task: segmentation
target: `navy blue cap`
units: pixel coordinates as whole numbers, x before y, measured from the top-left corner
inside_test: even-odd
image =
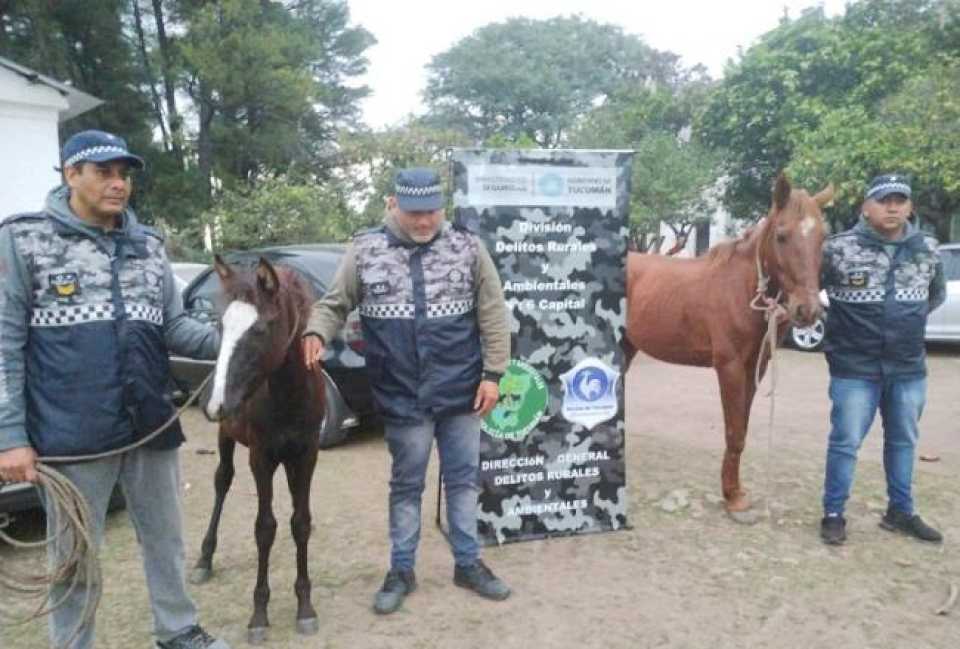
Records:
[[[433,211],[441,209],[444,204],[440,178],[437,172],[428,168],[411,168],[398,170],[395,179],[394,190],[400,209],[406,212],[423,211]]]
[[[92,162],[105,162],[122,159],[128,161],[130,165],[139,169],[143,169],[145,165],[143,159],[130,152],[124,139],[116,135],[100,130],[87,130],[72,135],[64,144],[61,155],[62,167],[66,167],[87,161]]]
[[[911,187],[908,179],[904,174],[891,173],[877,176],[871,182],[866,192],[865,198],[879,201],[892,194],[900,194],[909,199],[911,196]]]

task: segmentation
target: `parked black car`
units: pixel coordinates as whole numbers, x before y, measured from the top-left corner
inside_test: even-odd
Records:
[[[374,415],[372,395],[365,372],[364,347],[358,312],[354,311],[349,316],[341,334],[327,346],[327,353],[323,362],[324,377],[326,381],[327,412],[318,432],[321,448],[328,448],[342,442],[352,429],[360,425],[361,421]],[[325,293],[343,256],[345,248],[344,244],[305,244],[273,247],[225,254],[224,258],[229,264],[253,267],[262,256],[272,263],[294,269],[309,280],[318,296]],[[226,305],[219,302],[221,281],[211,265],[196,277],[183,291],[184,307],[189,317],[205,322],[216,322]],[[170,360],[172,377],[181,399],[196,388],[214,367],[214,361],[202,361],[171,355]]]

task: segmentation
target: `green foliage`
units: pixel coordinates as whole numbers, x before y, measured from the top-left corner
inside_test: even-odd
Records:
[[[573,145],[585,148],[634,148],[630,217],[631,235],[638,248],[645,249],[659,234],[661,222],[671,227],[678,240],[685,237],[695,223],[710,219],[708,198],[719,177],[720,155],[689,137],[690,125],[710,85],[703,79],[696,78],[679,87],[670,87],[662,84],[626,89],[616,94],[585,117],[571,136]]]
[[[819,128],[799,139],[789,171],[797,181],[812,187],[832,181],[837,188],[832,213],[840,223],[847,224],[858,214],[866,181],[877,174],[895,170],[912,176],[915,210],[945,240],[949,238],[950,218],[960,211],[960,62],[945,66],[937,65],[907,80],[901,90],[882,101],[874,114],[862,107],[838,109],[825,115]]]
[[[67,124],[67,133],[96,126],[125,136],[133,149],[147,158],[148,170],[136,181],[133,203],[144,221],[164,227],[185,255],[201,247],[199,215],[220,200],[255,194],[255,187],[266,179],[282,176],[299,183],[328,182],[339,160],[336,139],[340,130],[357,128],[360,101],[369,91],[352,80],[366,71],[365,51],[374,41],[366,30],[351,25],[345,0],[300,0],[294,3],[275,0],[121,0],[48,2],[25,0],[0,4],[0,54],[104,99],[105,105]]]
[[[631,226],[636,241],[639,233],[658,233],[660,222],[669,225],[678,240],[685,237],[696,223],[710,220],[710,197],[718,179],[720,155],[695,141],[685,141],[670,133],[660,132],[648,135],[637,144],[634,158],[630,212]]]
[[[216,206],[204,214],[204,221],[214,228],[217,249],[237,249],[291,243],[345,241],[352,232],[351,214],[342,196],[333,188],[312,184],[293,183],[287,178],[276,178],[261,182],[253,188],[243,188],[224,192]]]
[[[179,47],[192,98],[208,110],[209,124],[201,122],[200,129],[208,128],[213,150],[212,173],[224,183],[257,181],[260,176],[299,168],[322,174],[334,152],[332,142],[336,127],[355,126],[359,100],[368,93],[366,88],[348,88],[346,80],[365,71],[364,50],[375,41],[365,29],[348,27],[348,11],[344,1],[306,0],[287,9],[283,3],[242,0],[221,0],[203,5],[190,16],[187,32]]]
[[[862,0],[849,5],[844,16],[827,20],[821,9],[808,10],[797,20],[784,19],[780,26],[763,36],[736,64],[729,66],[722,82],[712,96],[698,130],[708,144],[730,151],[724,166],[730,179],[725,200],[731,212],[742,217],[753,217],[764,211],[769,201],[769,189],[775,174],[791,162],[796,147],[828,121],[835,128],[855,125],[855,116],[867,121],[877,120],[883,99],[899,91],[905,82],[919,74],[930,64],[957,51],[956,41],[949,47],[943,37],[947,7],[946,0]],[[833,136],[844,140],[850,134],[834,132]]]
[[[425,96],[429,103],[431,123],[461,130],[477,141],[497,136],[506,142],[515,142],[524,137],[548,148],[563,144],[568,131],[580,117],[623,85],[639,86],[648,81],[675,83],[679,77],[676,55],[654,51],[637,37],[626,34],[618,27],[574,16],[539,20],[516,18],[482,27],[433,59],[428,66],[429,76]]]
[[[471,142],[466,136],[455,130],[433,128],[419,122],[412,122],[405,125],[380,131],[359,133],[341,140],[341,154],[345,162],[344,171],[337,176],[357,202],[364,206],[357,222],[361,225],[374,225],[382,220],[385,198],[392,192],[394,176],[398,169],[418,166],[435,168],[449,187],[447,152],[450,148],[470,146]]]
[[[128,3],[124,0],[42,2],[38,0],[0,3],[0,55],[55,79],[72,82],[77,88],[106,100],[106,104],[94,111],[71,121],[65,128],[67,135],[85,128],[97,127],[123,134],[132,145],[143,151],[151,141],[147,100],[139,91],[141,73],[136,65],[132,47],[124,33],[125,14]]]

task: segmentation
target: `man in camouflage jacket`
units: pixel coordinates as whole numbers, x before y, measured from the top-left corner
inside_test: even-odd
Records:
[[[904,175],[886,174],[873,179],[866,193],[862,218],[854,228],[832,237],[824,244],[821,282],[831,302],[826,328],[825,349],[830,371],[831,427],[827,454],[821,535],[826,544],[841,544],[846,540],[844,507],[851,489],[858,450],[879,408],[884,429],[884,459],[889,507],[880,524],[884,529],[902,532],[925,541],[940,542],[943,537],[915,514],[912,493],[913,466],[919,419],[926,399],[926,375],[924,337],[927,315],[945,300],[945,282],[935,240],[916,229],[908,220],[912,212],[911,188]]]
[[[509,357],[509,336],[502,286],[488,251],[476,236],[445,223],[439,175],[428,169],[406,169],[396,174],[395,193],[389,197],[384,225],[355,236],[325,297],[316,303],[304,337],[305,362],[312,370],[351,310],[358,306],[366,345],[365,360],[375,402],[385,421],[385,433],[392,459],[389,508],[390,512],[391,566],[374,602],[374,611],[385,614],[398,610],[405,596],[415,589],[414,562],[420,533],[422,492],[433,439],[437,440],[446,495],[450,538],[455,562],[454,583],[497,601],[508,597],[511,590],[478,559],[477,510],[480,421],[497,403],[499,381]]]
[[[131,190],[130,169],[143,167],[142,159],[130,153],[123,138],[100,131],[84,131],[68,139],[62,151],[64,185],[49,193],[43,212],[11,216],[0,224],[0,481],[36,481],[36,457],[85,455],[109,451],[140,440],[168,420],[175,410],[164,394],[168,383],[167,348],[188,356],[215,359],[219,342],[217,331],[182,316],[182,305],[159,233],[139,223],[127,205]],[[196,609],[185,589],[177,448],[184,439],[178,422],[143,447],[112,457],[88,462],[56,464],[56,468],[75,484],[90,505],[97,545],[101,542],[108,503],[117,483],[121,487],[140,542],[159,646],[171,649],[226,648],[198,627]],[[80,619],[87,592],[78,585],[52,614],[50,633],[53,646],[62,647]],[[59,535],[55,510],[48,508],[49,551],[54,561],[71,549],[70,535]],[[71,647],[88,649],[94,645],[94,624],[88,624]],[[65,586],[53,590],[54,603],[65,597]]]

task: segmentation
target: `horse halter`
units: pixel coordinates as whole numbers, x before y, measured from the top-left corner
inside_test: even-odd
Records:
[[[773,220],[768,218],[764,224],[756,250],[755,261],[757,276],[757,287],[755,295],[751,303],[752,309],[765,311],[765,318],[769,319],[771,311],[777,308],[783,309],[781,304],[782,290],[778,289],[775,297],[768,294],[771,276],[765,272],[764,264],[761,258],[761,251],[766,240],[772,236],[766,230],[773,228]]]

